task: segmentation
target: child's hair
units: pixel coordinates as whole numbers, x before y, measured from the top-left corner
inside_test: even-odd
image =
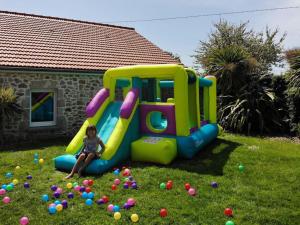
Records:
[[[95,126],[93,125],[89,125],[86,130],[86,135],[88,138],[88,133],[90,130],[94,130],[97,135],[97,130]]]

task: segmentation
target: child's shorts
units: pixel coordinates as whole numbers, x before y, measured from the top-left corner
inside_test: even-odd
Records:
[[[81,152],[75,155],[75,158],[78,159],[81,154],[84,154],[85,156],[84,161],[88,156],[89,152],[88,152],[82,151],[84,152]],[[98,159],[100,158],[95,154],[94,158],[93,159],[93,160]]]

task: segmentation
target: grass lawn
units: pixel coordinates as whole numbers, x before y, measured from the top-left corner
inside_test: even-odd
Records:
[[[122,217],[120,221],[115,221],[112,214],[106,211],[106,205],[97,205],[87,206],[77,193],[74,199],[70,200],[68,209],[51,216],[47,210],[48,203],[42,203],[41,194],[51,194],[50,186],[56,184],[66,189],[67,181],[63,180],[66,173],[55,171],[52,159],[56,156],[64,153],[66,143],[48,143],[50,146],[23,147],[24,149],[12,151],[8,149],[0,149],[0,184],[9,183],[14,179],[18,179],[20,183],[8,195],[12,201],[8,204],[1,203],[4,196],[0,196],[0,225],[7,225],[19,224],[19,219],[23,216],[29,217],[31,225],[52,224],[70,225],[101,224],[132,224],[129,217],[133,213],[137,213],[140,218],[138,224],[178,224],[182,225],[195,224],[223,225],[228,220],[234,221],[235,225],[284,225],[288,224],[293,225],[300,224],[300,145],[290,141],[269,139],[264,139],[225,134],[199,154],[192,160],[177,160],[167,167],[141,163],[127,163],[131,168],[132,173],[139,186],[138,190],[124,189],[120,185],[116,191],[111,191],[111,185],[116,177],[113,173],[109,172],[99,177],[87,177],[86,179],[94,179],[95,183],[92,189],[95,193],[97,199],[104,195],[109,196],[111,204],[123,205],[128,197],[134,197],[138,204],[129,210],[121,210]],[[189,196],[183,187],[187,181],[197,190],[197,195],[193,197]],[[33,163],[34,153],[38,153],[41,158],[46,159],[44,164],[41,168]],[[159,183],[173,180],[173,190],[160,190]],[[234,218],[228,218],[222,213],[226,207],[232,208],[234,212]],[[33,179],[29,181],[31,188],[26,190],[23,186],[28,174],[32,175]],[[167,208],[168,216],[164,218],[159,217],[160,208]],[[5,178],[5,172],[14,172],[14,177],[9,179]],[[209,185],[212,181],[216,181],[220,186],[214,189]],[[238,169],[239,164],[245,165],[245,170],[242,174]],[[81,183],[84,179],[79,179],[75,176],[71,181]],[[21,166],[20,170],[14,169],[17,165]]]

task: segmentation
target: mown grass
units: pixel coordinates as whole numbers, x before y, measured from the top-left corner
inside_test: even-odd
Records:
[[[98,177],[90,177],[79,179],[75,176],[71,181],[81,182],[85,179],[94,179],[95,183],[92,189],[96,194],[96,199],[103,195],[108,195],[112,204],[123,205],[127,198],[132,197],[136,199],[137,205],[129,210],[121,210],[122,217],[120,221],[115,221],[112,214],[106,211],[106,206],[99,206],[95,204],[89,207],[84,204],[84,200],[77,195],[74,199],[69,201],[69,208],[51,216],[46,209],[48,204],[41,201],[41,194],[51,194],[50,186],[55,183],[65,189],[67,181],[63,180],[66,174],[55,170],[52,159],[56,156],[64,153],[65,145],[60,143],[48,146],[20,149],[13,151],[6,149],[1,149],[0,156],[0,184],[8,183],[15,179],[20,181],[13,191],[7,194],[13,201],[6,205],[0,202],[0,224],[7,225],[17,224],[22,215],[30,218],[30,224],[80,225],[95,224],[131,224],[130,217],[131,213],[136,213],[140,216],[139,224],[195,224],[222,225],[228,220],[232,220],[237,225],[283,225],[288,224],[295,225],[300,223],[300,145],[292,142],[241,136],[226,134],[218,139],[192,160],[177,160],[169,166],[161,166],[143,163],[127,163],[131,168],[132,173],[139,186],[138,190],[125,190],[121,186],[115,191],[111,191],[111,186],[116,176],[110,172]],[[193,197],[189,196],[183,187],[187,181],[197,189],[197,195]],[[159,183],[174,180],[173,190],[160,190]],[[34,153],[38,153],[40,157],[45,159],[45,163],[41,168],[33,163]],[[234,218],[228,218],[222,213],[226,207],[231,207],[234,212]],[[29,173],[34,177],[29,183],[32,187],[28,190],[24,189],[23,185]],[[160,208],[167,208],[169,215],[163,219],[159,215]],[[209,185],[213,181],[218,182],[220,188],[214,189]],[[8,179],[4,176],[6,172],[14,172],[13,178]],[[245,167],[244,173],[239,172],[238,167],[242,163]],[[21,170],[15,171],[17,165],[21,166]],[[1,201],[4,196],[0,196]]]

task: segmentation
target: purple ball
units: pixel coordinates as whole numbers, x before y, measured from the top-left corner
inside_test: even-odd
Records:
[[[71,192],[69,193],[68,193],[67,197],[70,199],[74,198],[74,194]]]
[[[56,191],[58,187],[56,185],[52,185],[51,188],[52,191]]]
[[[136,183],[132,183],[131,187],[133,188],[131,189],[137,189],[137,184]]]
[[[83,186],[81,186],[79,191],[82,192],[84,192],[85,191],[85,187]]]
[[[26,182],[24,184],[24,188],[29,188],[30,186],[30,184]]]
[[[27,177],[28,180],[31,180],[32,178],[31,174],[30,176],[29,174]]]
[[[98,199],[97,202],[98,205],[101,205],[105,203],[103,199]]]
[[[128,189],[129,187],[130,186],[126,183],[123,185],[124,189]]]
[[[218,186],[217,182],[212,182],[211,185],[213,188],[217,188]]]
[[[127,203],[126,202],[123,206],[123,208],[128,210],[129,209],[132,207]]]
[[[53,196],[56,198],[59,198],[60,197],[60,193],[58,192],[54,192]]]
[[[63,200],[61,203],[64,209],[66,209],[68,207],[68,203],[67,200]]]
[[[130,181],[133,181],[133,177],[131,176],[128,177]]]

